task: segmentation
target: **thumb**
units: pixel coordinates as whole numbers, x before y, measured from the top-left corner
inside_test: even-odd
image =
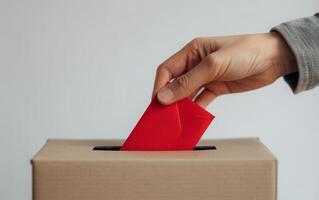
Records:
[[[209,82],[213,79],[211,75],[211,74],[215,74],[211,72],[214,68],[211,61],[209,57],[206,57],[203,61],[188,72],[178,77],[171,83],[170,83],[162,88],[161,88],[157,94],[157,98],[161,104],[168,105],[180,100],[189,96],[195,91],[200,88],[204,85]]]

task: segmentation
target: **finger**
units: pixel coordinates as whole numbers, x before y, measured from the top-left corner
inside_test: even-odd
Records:
[[[208,106],[218,95],[217,95],[213,92],[206,89],[202,91],[195,99],[195,103],[196,103],[202,107],[204,108]]]
[[[161,88],[168,82],[173,78],[178,76],[184,72],[186,68],[187,62],[187,53],[185,49],[184,47],[183,49],[178,52],[171,57],[159,66],[156,73],[155,81],[153,90],[152,95],[153,98],[155,95],[159,90]]]
[[[216,81],[205,86],[205,90],[201,93],[195,98],[195,103],[203,107],[206,107],[214,100],[219,96],[233,92],[232,89],[232,85],[228,84],[232,82],[218,82]]]
[[[156,75],[155,80],[154,86],[152,94],[152,98],[154,97],[160,88],[161,88],[172,79],[172,74],[168,69],[164,68],[158,68]]]
[[[153,90],[152,97],[169,81],[173,78],[175,78],[179,76],[200,63],[202,60],[204,58],[212,52],[216,50],[215,40],[210,40],[208,43],[206,38],[196,38],[190,42],[186,45],[178,52],[172,56],[158,67]],[[166,75],[168,71],[169,75]]]
[[[198,65],[188,72],[178,77],[171,83],[159,90],[158,94],[157,92],[157,97],[160,103],[165,104],[163,105],[168,105],[186,97],[190,96],[194,91],[200,88],[207,83],[213,80],[212,74],[214,74],[209,71],[215,68],[212,65],[211,58],[207,57]]]

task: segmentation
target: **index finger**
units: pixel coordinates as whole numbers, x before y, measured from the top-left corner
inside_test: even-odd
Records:
[[[187,60],[187,53],[185,47],[176,53],[164,62],[157,68],[154,86],[152,95],[152,99],[160,89],[168,82],[173,78],[177,77],[182,74],[186,70]]]

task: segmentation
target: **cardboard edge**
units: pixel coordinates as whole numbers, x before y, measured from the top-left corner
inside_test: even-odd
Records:
[[[278,198],[278,159],[266,145],[261,141],[259,137],[257,137],[257,142],[261,144],[264,148],[273,158],[273,163],[275,167],[275,188],[274,199],[277,200]]]
[[[278,161],[276,157],[275,164],[275,190],[274,199],[277,200],[278,198]]]
[[[121,138],[75,138],[77,139],[71,138],[48,138],[46,144],[49,143],[53,142],[66,141],[91,141],[104,140],[120,142],[124,143],[125,139]]]
[[[274,154],[271,150],[270,152],[270,149],[261,141],[259,137],[256,138],[256,139],[258,143],[260,143],[264,148],[273,158],[277,165],[278,162],[278,159]]]
[[[32,189],[31,190],[32,192],[31,197],[33,200],[36,199],[36,181],[37,183],[36,178],[36,172],[35,165],[33,162],[31,168],[32,173],[31,178],[31,185]],[[32,163],[32,160],[31,161]]]
[[[215,141],[232,140],[256,140],[258,143],[259,138],[257,137],[237,137],[235,138],[201,138],[199,142],[198,141],[197,145],[200,145],[208,141],[213,141],[211,140]],[[263,143],[262,145],[264,146]]]
[[[30,162],[33,167],[35,160],[36,162],[36,157],[43,151],[45,147],[48,143],[50,139],[47,139],[45,143],[43,143],[45,144],[41,146],[43,147],[39,148],[41,149],[37,151],[31,159]]]

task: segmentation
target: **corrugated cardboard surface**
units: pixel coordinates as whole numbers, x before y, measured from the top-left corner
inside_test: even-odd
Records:
[[[256,138],[242,139],[208,140],[201,141],[201,145],[215,145],[217,150],[193,151],[163,151],[159,152],[135,151],[93,151],[93,146],[106,145],[120,145],[124,141],[112,140],[48,140],[47,144],[32,158],[33,170],[33,199],[38,200],[77,200],[92,199],[96,200],[115,199],[123,200],[134,199],[172,199],[176,200],[201,199],[229,200],[233,199],[240,200],[276,200],[277,163],[276,159],[268,149]]]

